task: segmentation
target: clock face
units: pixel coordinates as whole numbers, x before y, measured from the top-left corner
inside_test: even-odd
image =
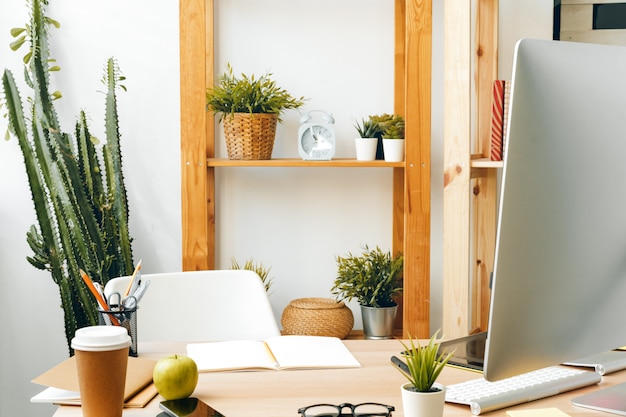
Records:
[[[311,125],[301,134],[301,147],[307,156],[317,159],[330,158],[334,152],[334,136],[332,131],[324,126],[320,125]]]

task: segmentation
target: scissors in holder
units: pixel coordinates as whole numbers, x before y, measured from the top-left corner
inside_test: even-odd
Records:
[[[122,311],[135,309],[137,306],[137,298],[131,295],[123,298],[119,292],[113,292],[109,297],[108,303],[110,308],[114,311]]]

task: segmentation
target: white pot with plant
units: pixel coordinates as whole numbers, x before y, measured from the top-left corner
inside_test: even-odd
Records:
[[[378,136],[383,132],[378,124],[378,123],[370,119],[364,119],[359,123],[355,123],[355,127],[360,137],[355,138],[356,160],[371,161],[376,159],[376,153],[378,141]]]
[[[440,352],[440,342],[437,338],[437,331],[430,339],[427,345],[421,345],[419,340],[413,340],[409,335],[409,344],[400,341],[404,348],[402,355],[408,367],[408,373],[402,372],[409,382],[401,386],[401,392],[404,417],[442,417],[445,403],[445,386],[435,382],[451,356],[452,352]]]
[[[355,299],[360,303],[364,335],[366,339],[387,339],[393,337],[393,330],[397,308],[396,297],[402,292],[403,254],[392,256],[390,251],[384,252],[378,247],[370,249],[365,244],[363,254],[356,256],[350,253],[344,257],[337,256],[338,274],[330,291],[339,298],[348,301]]]
[[[400,162],[404,161],[405,147],[405,122],[402,116],[396,115],[392,115],[388,121],[383,126],[383,134],[382,132],[384,159],[388,162]]]

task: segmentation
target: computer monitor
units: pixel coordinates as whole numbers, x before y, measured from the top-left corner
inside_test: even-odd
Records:
[[[626,47],[525,39],[517,43],[513,68],[511,97],[502,175],[491,305],[484,369],[486,380],[496,380],[617,348],[626,344]]]

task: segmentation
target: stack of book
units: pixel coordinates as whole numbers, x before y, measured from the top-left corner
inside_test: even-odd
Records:
[[[505,142],[510,94],[510,81],[502,80],[494,80],[492,90],[492,115],[490,149],[490,159],[494,161],[500,161],[503,157],[503,151]]]

